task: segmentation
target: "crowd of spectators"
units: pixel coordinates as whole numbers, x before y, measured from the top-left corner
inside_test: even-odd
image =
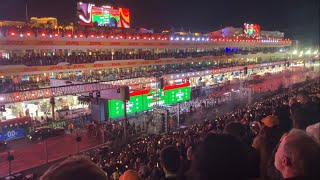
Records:
[[[88,75],[77,76],[61,77],[66,80],[87,82],[104,81],[111,81],[123,79],[127,79],[143,77],[149,77],[155,74],[168,74],[181,73],[202,71],[228,67],[243,66],[252,64],[261,63],[280,61],[284,61],[287,59],[269,59],[261,61],[253,62],[255,61],[247,62],[243,62],[235,61],[227,63],[213,64],[215,63],[208,64],[204,63],[191,66],[187,64],[180,65],[178,64],[174,66],[166,66],[165,68],[161,68],[153,69],[149,71],[136,71],[131,73],[127,72],[107,73],[95,73]],[[3,79],[0,83],[0,93],[13,92],[17,91],[26,90],[38,89],[44,87],[49,87],[50,83],[49,79],[41,79],[37,81],[31,78],[28,80],[15,82],[11,80],[7,79]]]
[[[175,180],[179,179],[188,180],[247,180],[251,179],[272,180],[288,179],[293,180],[320,180],[320,148],[319,139],[320,103],[319,99],[320,91],[320,83],[317,79],[301,86],[293,87],[282,93],[266,97],[251,104],[212,118],[200,124],[196,124],[184,130],[163,134],[151,135],[128,144],[119,151],[109,151],[97,156],[85,157],[74,156],[61,163],[50,168],[40,179],[44,180],[85,179],[141,180],[149,179],[154,180]]]
[[[0,93],[4,93],[21,91],[26,90],[36,90],[40,88],[49,87],[50,85],[50,80],[48,79],[42,79],[38,81],[30,79],[31,80],[21,81],[15,82],[10,79],[3,79],[5,80],[0,81]]]
[[[61,56],[56,55],[52,55],[42,56],[38,54],[33,53],[22,56],[17,56],[19,55],[14,54],[9,58],[0,57],[0,65],[15,65],[38,66],[56,65],[59,63],[80,64],[93,63],[99,61],[122,60],[131,60],[135,59],[152,60],[157,60],[161,58],[177,58],[175,59],[191,57],[194,58],[208,56],[230,56],[236,54],[243,54],[263,52],[267,50],[261,49],[245,50],[239,49],[231,50],[227,52],[223,49],[218,50],[214,49],[200,52],[182,52],[184,51],[176,52],[169,52],[157,53],[150,51],[144,51],[137,53],[122,52],[118,52],[110,53],[112,52],[104,53],[98,53],[94,55],[87,55],[84,53],[77,55],[74,54]],[[269,50],[266,52],[272,52]]]

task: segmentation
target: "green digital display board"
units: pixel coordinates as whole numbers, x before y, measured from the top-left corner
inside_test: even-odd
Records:
[[[109,118],[115,118],[119,117],[124,116],[124,109],[123,102],[120,100],[109,100],[108,102],[108,106]]]
[[[167,96],[166,100],[166,104],[170,105],[173,104],[186,101],[191,99],[190,98],[191,88],[189,87],[182,87],[184,88],[179,88],[166,91],[166,96]]]
[[[183,87],[168,89],[169,90],[158,89],[157,92],[155,90],[151,90],[147,93],[133,96],[130,97],[130,101],[127,102],[127,113],[128,115],[152,109],[154,105],[158,104],[159,105],[170,105],[185,101],[190,100],[191,96],[191,90],[190,86],[185,86],[187,87]],[[124,116],[124,106],[122,101],[120,100],[109,100],[108,103],[108,108],[109,118],[112,118],[111,119],[120,117]]]
[[[138,95],[140,96],[136,96],[130,97],[130,101],[128,102],[127,103],[127,114],[132,114],[134,113],[143,111],[143,106],[142,97],[143,99],[142,95]]]

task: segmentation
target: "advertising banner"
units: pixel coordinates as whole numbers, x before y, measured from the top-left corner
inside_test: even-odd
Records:
[[[185,83],[177,85],[169,86],[165,86],[164,89],[158,89],[157,91],[149,89],[139,90],[141,91],[135,91],[130,93],[130,102],[129,100],[126,105],[128,109],[126,110],[128,115],[144,111],[151,110],[155,104],[162,105],[170,105],[185,101],[190,100],[191,96],[191,89],[189,83]],[[108,100],[108,117],[111,119],[120,117],[124,116],[124,106],[122,100]]]
[[[19,128],[15,129],[3,132],[0,133],[0,141],[9,141],[22,138],[25,137],[25,130],[22,128]]]
[[[95,26],[120,27],[118,28],[130,28],[130,13],[129,9],[123,8],[114,8],[110,6],[97,6],[93,4],[91,4],[79,2],[77,5],[78,15],[79,13],[78,17],[80,21],[80,25]]]
[[[66,129],[70,120],[57,120],[59,121],[55,121],[43,124],[36,126],[34,126],[34,128],[38,128],[42,127],[47,126],[51,128],[57,128],[61,127]]]

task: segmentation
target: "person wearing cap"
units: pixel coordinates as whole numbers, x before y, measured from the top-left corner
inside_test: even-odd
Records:
[[[270,128],[272,128],[279,125],[279,121],[278,117],[273,115],[270,115],[262,119],[262,121],[260,122],[264,123],[262,124]]]
[[[280,131],[278,128],[279,122],[278,116],[270,115],[262,119],[262,123],[261,128],[258,134],[254,139],[252,145],[259,153],[260,157],[260,178],[263,179],[268,179],[268,175],[267,172],[269,159],[273,158],[272,157],[272,153],[279,141],[281,136]]]
[[[128,170],[126,171],[125,171],[123,175],[121,175],[119,180],[140,180],[140,178],[137,172],[133,170]]]

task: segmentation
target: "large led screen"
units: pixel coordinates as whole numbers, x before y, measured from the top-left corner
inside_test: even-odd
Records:
[[[244,26],[244,33],[249,36],[252,37],[256,37],[260,35],[260,26],[256,24],[249,24],[245,23]]]
[[[184,84],[169,86],[165,86],[164,89],[158,89],[157,91],[148,89],[136,91],[130,93],[130,101],[126,102],[127,110],[128,115],[148,110],[152,109],[154,105],[158,104],[159,105],[170,105],[185,101],[190,100],[191,96],[191,89],[189,83],[184,83]],[[108,117],[111,119],[121,117],[124,115],[124,106],[122,100],[108,100]]]
[[[78,16],[80,21],[80,25],[95,26],[117,27],[122,28],[130,28],[130,13],[129,9],[124,8],[120,8],[116,9],[110,6],[96,6],[93,4],[79,2],[77,7],[78,11]]]

